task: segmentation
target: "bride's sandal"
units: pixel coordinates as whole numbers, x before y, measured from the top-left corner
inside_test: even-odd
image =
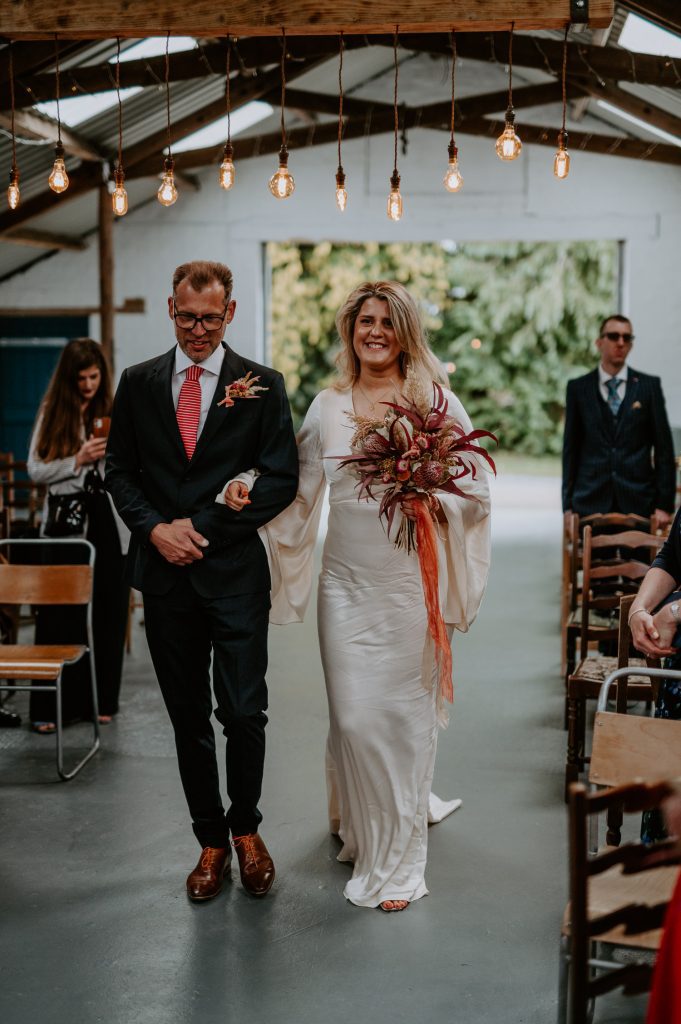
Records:
[[[386,912],[396,912],[405,910],[409,905],[409,901],[403,900],[385,900],[379,904],[380,909]]]

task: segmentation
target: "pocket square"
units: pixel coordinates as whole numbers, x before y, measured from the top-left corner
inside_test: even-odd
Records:
[[[642,409],[642,405],[640,401],[636,401],[631,405],[632,410]]]

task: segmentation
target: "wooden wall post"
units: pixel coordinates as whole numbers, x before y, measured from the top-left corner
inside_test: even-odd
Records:
[[[98,195],[99,247],[99,287],[101,327],[100,337],[103,350],[112,372],[114,371],[114,353],[113,349],[114,331],[114,286],[113,213],[111,199],[106,182],[99,184]]]

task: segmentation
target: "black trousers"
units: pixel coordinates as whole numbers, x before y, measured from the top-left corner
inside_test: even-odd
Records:
[[[202,846],[224,847],[228,845],[230,832],[235,836],[257,831],[262,816],[257,806],[261,793],[265,751],[267,635],[270,600],[268,591],[217,598],[204,598],[195,591],[187,573],[163,596],[144,594],[145,625],[152,660],[174,731],[179,768],[195,835]],[[226,738],[226,778],[230,807],[225,814],[220,792],[215,740],[211,719],[212,699],[210,680],[211,650],[213,657],[213,692],[216,704],[215,713]]]
[[[89,510],[87,538],[94,545],[96,553],[93,586],[93,635],[99,714],[115,715],[118,710],[130,589],[124,578],[125,557],[121,552],[119,535],[107,495],[102,492],[92,496]],[[51,606],[36,608],[35,643],[40,644],[83,644],[87,642],[86,622],[84,608],[70,606]],[[92,718],[92,708],[89,659],[87,655],[74,665],[65,667],[63,675],[63,713],[65,722]],[[30,721],[54,721],[56,714],[54,694],[35,692],[30,697]],[[52,549],[46,544],[44,558],[49,562],[56,552],[63,565],[69,557],[68,547],[55,545]],[[71,557],[85,561],[83,552],[76,548]]]

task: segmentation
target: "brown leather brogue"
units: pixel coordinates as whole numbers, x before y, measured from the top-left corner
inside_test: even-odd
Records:
[[[220,893],[222,888],[224,875],[229,869],[231,861],[231,851],[230,847],[222,848],[204,847],[197,865],[187,878],[186,885],[189,898],[195,901],[201,901],[211,899]]]
[[[270,890],[275,878],[275,868],[264,842],[258,833],[252,833],[234,837],[232,843],[236,852],[239,866],[242,885],[249,894],[255,896],[263,896]]]

